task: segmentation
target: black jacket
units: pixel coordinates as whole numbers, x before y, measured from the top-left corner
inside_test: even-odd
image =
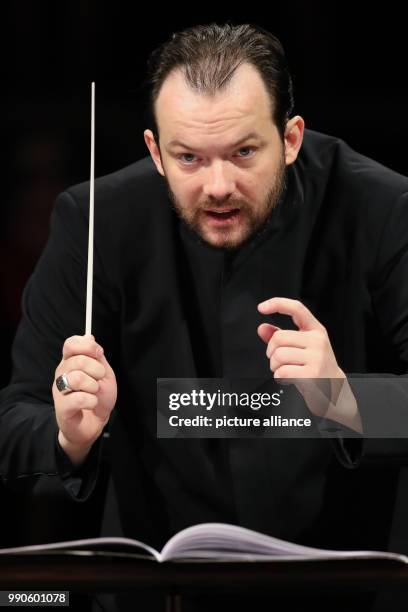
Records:
[[[180,440],[156,439],[156,379],[160,377],[261,377],[271,375],[265,349],[255,330],[262,319],[255,306],[261,301],[276,295],[300,299],[326,327],[339,365],[345,372],[406,374],[408,354],[408,179],[354,152],[343,141],[307,130],[298,160],[289,169],[288,190],[263,231],[233,257],[201,244],[180,222],[169,203],[165,184],[149,157],[96,181],[94,309],[93,331],[117,375],[119,394],[111,429],[112,470],[123,532],[159,547],[170,535],[189,525],[205,521],[233,522],[284,538],[318,544],[326,543],[322,522],[333,468],[333,448],[327,440]],[[23,316],[13,347],[14,370],[10,385],[2,393],[0,424],[0,473],[9,487],[43,491],[60,481],[61,468],[56,456],[56,424],[52,405],[51,384],[65,338],[84,333],[88,202],[89,184],[80,184],[61,195],[56,204],[49,241],[23,294]],[[393,455],[404,457],[407,447],[403,440],[391,447]],[[329,517],[326,532],[332,535],[338,527]]]

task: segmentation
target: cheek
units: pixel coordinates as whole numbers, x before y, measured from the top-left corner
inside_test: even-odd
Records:
[[[196,174],[187,175],[179,178],[179,188],[182,193],[185,200],[191,204],[198,202],[203,196],[203,183],[202,178],[199,173],[194,173]]]
[[[253,171],[250,173],[246,173],[238,177],[236,183],[236,188],[238,193],[251,201],[256,201],[262,197],[264,190],[263,186],[265,182],[265,175],[260,171],[255,172]]]
[[[251,188],[256,200],[262,200],[269,192],[274,185],[278,171],[276,164],[272,161],[264,163],[255,170],[251,177]]]
[[[182,206],[187,207],[192,206],[199,196],[200,190],[201,188],[199,182],[192,177],[181,176],[177,173],[172,176],[166,176],[171,189]]]

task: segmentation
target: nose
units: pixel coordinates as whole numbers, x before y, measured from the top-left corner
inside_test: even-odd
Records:
[[[235,184],[233,179],[231,170],[226,167],[227,163],[222,160],[213,163],[207,168],[203,187],[203,191],[206,197],[218,200],[223,200],[228,199],[235,189]]]

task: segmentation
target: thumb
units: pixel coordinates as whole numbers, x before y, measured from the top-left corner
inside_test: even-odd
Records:
[[[258,334],[265,344],[267,344],[275,332],[280,329],[280,328],[271,324],[265,323],[263,323],[258,326],[257,331]]]

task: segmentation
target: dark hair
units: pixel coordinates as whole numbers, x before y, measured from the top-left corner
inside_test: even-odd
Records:
[[[293,86],[282,45],[276,37],[258,26],[248,24],[234,25],[228,23],[224,25],[213,24],[196,26],[173,34],[170,39],[152,52],[148,61],[148,71],[146,84],[149,90],[148,113],[152,130],[158,143],[158,128],[154,110],[154,106],[164,81],[174,69],[181,68],[188,84],[194,89],[208,95],[214,95],[228,84],[237,68],[244,63],[249,63],[257,69],[269,93],[273,111],[272,116],[283,139],[286,123],[293,111],[294,102],[293,93]]]

